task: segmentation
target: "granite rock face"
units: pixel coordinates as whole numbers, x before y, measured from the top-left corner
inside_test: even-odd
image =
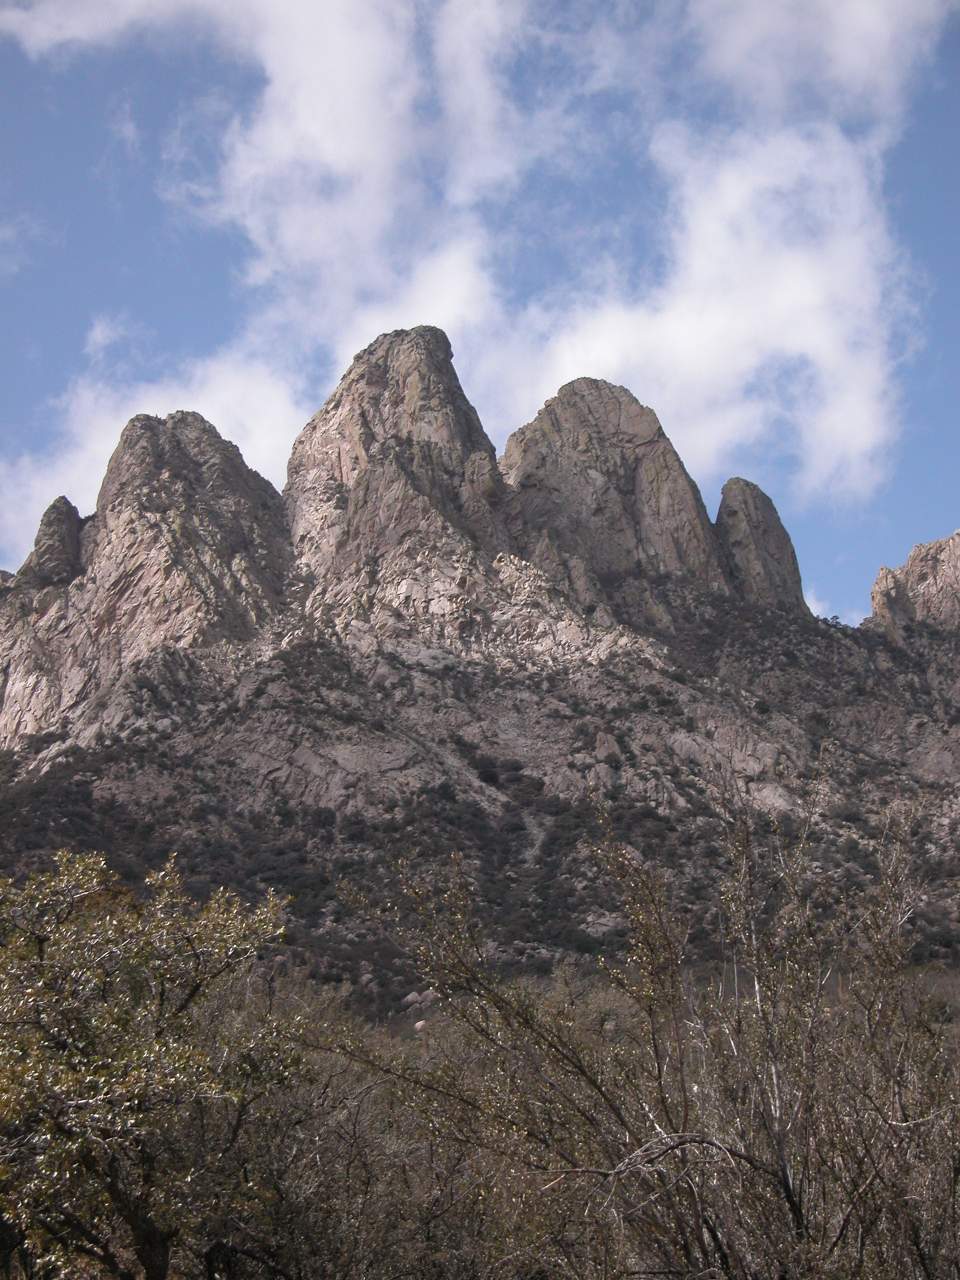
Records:
[[[1,600],[0,669],[7,671],[0,714],[0,744],[60,726],[63,717],[82,710],[135,662],[160,649],[248,640],[279,608],[292,559],[282,501],[271,485],[247,467],[237,449],[197,414],[180,412],[163,420],[143,415],[128,423],[107,468],[94,515],[83,522],[67,499],[58,499],[43,516],[35,547]]]
[[[536,417],[507,441],[501,471],[512,490],[513,532],[526,557],[543,568],[583,606],[607,605],[616,616],[633,621],[654,609],[650,581],[664,575],[679,578],[703,590],[726,593],[728,589],[709,520],[700,496],[652,410],[641,405],[625,388],[583,377],[564,386]]]
[[[297,438],[290,460],[285,496],[296,557],[313,586],[307,613],[346,624],[356,621],[387,625],[410,623],[445,643],[472,635],[490,593],[501,594],[494,560],[515,550],[501,514],[506,494],[493,449],[455,374],[449,341],[439,329],[423,327],[383,335],[358,355],[330,398]]]
[[[33,582],[38,586],[69,584],[81,571],[80,541],[82,522],[77,510],[65,496],[59,496],[46,510],[41,520],[33,550],[19,571],[20,580]]]
[[[217,639],[244,640],[279,608],[291,559],[283,505],[273,487],[245,464],[238,450],[198,414],[178,412],[163,420],[145,416],[134,418],[125,429],[110,463],[98,498],[95,517],[85,534],[84,569],[96,584],[98,603],[141,652],[158,643],[189,644]],[[131,590],[127,575],[138,574],[138,590]]]
[[[769,500],[743,481],[727,491],[715,530],[694,484],[654,415],[623,388],[585,377],[568,384],[509,440],[501,464],[457,378],[448,339],[439,329],[424,327],[382,335],[361,353],[293,446],[284,498],[244,463],[237,449],[195,412],[131,419],[108,466],[94,514],[84,519],[63,496],[44,513],[33,551],[15,578],[0,580],[0,663],[6,673],[0,715],[0,745],[52,729],[89,733],[113,684],[154,652],[269,643],[275,626],[297,636],[318,628],[370,648],[386,643],[527,662],[598,661],[614,650],[649,650],[649,629],[669,631],[704,600],[731,598],[744,604],[804,612],[793,550]]]
[[[326,404],[301,432],[292,451],[285,494],[296,553],[323,580],[350,556],[365,557],[389,550],[418,528],[418,521],[431,512],[464,539],[491,555],[511,547],[495,511],[503,496],[493,448],[454,371],[449,341],[439,329],[423,327],[383,335],[358,355]]]
[[[285,496],[297,562],[308,587],[307,616],[343,631],[355,624],[410,634],[457,651],[540,652],[544,658],[595,642],[598,627],[673,627],[677,607],[695,606],[700,596],[731,594],[723,551],[697,489],[654,415],[623,388],[585,377],[569,384],[508,441],[501,464],[455,374],[449,342],[439,330],[426,327],[383,335],[358,355],[327,403],[303,430],[292,450]],[[763,604],[793,608],[785,592]]]
[[[732,588],[739,597],[750,604],[795,612],[806,611],[799,568],[793,545],[771,500],[757,485],[740,478],[733,478],[724,485],[715,527]]]
[[[960,530],[944,539],[916,546],[903,566],[897,569],[881,568],[872,591],[873,619],[893,637],[902,641],[909,626],[918,623],[944,630],[955,631],[960,627]]]

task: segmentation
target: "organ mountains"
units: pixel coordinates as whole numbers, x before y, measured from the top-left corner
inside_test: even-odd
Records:
[[[134,881],[176,848],[196,893],[223,882],[255,894],[271,884],[293,895],[294,940],[324,977],[352,976],[375,1002],[391,1003],[389,940],[342,896],[343,882],[358,882],[373,899],[388,892],[401,858],[425,873],[462,851],[505,964],[541,969],[561,953],[615,947],[621,926],[603,880],[577,843],[601,823],[667,871],[698,940],[708,947],[717,905],[713,887],[731,811],[789,837],[807,822],[817,891],[828,899],[868,876],[891,810],[899,813],[930,891],[915,920],[918,955],[950,954],[960,808],[960,535],[916,549],[903,569],[880,571],[871,618],[854,630],[809,614],[792,545],[769,498],[746,479],[729,480],[714,523],[657,418],[624,388],[585,377],[568,384],[510,439],[500,460],[459,383],[444,333],[425,327],[383,335],[358,355],[332,396],[296,439],[281,496],[197,413],[136,417],[124,428],[91,516],[58,497],[43,516],[33,551],[17,573],[0,577],[0,850],[8,869],[34,865],[60,846],[101,849]]]

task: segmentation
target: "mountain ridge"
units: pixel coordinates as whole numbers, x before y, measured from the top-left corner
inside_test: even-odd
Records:
[[[520,964],[616,939],[617,927],[577,846],[605,807],[614,832],[668,869],[709,935],[712,891],[731,802],[787,829],[811,813],[818,862],[834,893],[868,868],[892,800],[921,806],[917,851],[933,883],[953,886],[960,815],[960,703],[954,543],[887,575],[873,620],[857,630],[833,626],[809,614],[792,545],[770,499],[748,480],[728,481],[714,522],[654,413],[624,388],[586,377],[567,384],[509,439],[500,461],[457,379],[446,335],[429,327],[383,335],[360,353],[293,447],[283,496],[247,466],[237,450],[196,413],[131,419],[108,466],[95,513],[84,518],[62,497],[43,516],[35,547],[15,577],[0,581],[0,809],[6,817],[0,852],[8,866],[43,858],[61,842],[106,849],[133,877],[178,847],[200,892],[220,880],[254,891],[269,883],[292,891],[304,944],[327,976],[357,975],[379,945],[375,926],[352,917],[335,886],[344,877],[386,889],[397,858],[435,859],[461,847],[501,931],[504,954]],[[921,926],[928,948],[952,948],[951,897],[933,895]]]

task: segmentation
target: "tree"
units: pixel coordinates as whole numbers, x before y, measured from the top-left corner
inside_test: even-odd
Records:
[[[173,860],[147,879],[143,897],[136,897],[110,874],[101,856],[59,854],[54,872],[33,875],[22,885],[0,883],[0,1206],[10,1253],[14,1246],[39,1274],[110,1275],[126,1280],[161,1280],[192,1265],[216,1277],[231,1256],[256,1250],[255,1231],[236,1232],[233,1223],[255,1223],[262,1210],[262,1189],[242,1166],[243,1143],[260,1105],[292,1083],[299,1066],[292,1038],[297,1018],[250,1005],[253,966],[258,953],[281,934],[281,906],[273,896],[254,908],[222,890],[201,906],[186,896]]]
[[[685,954],[686,924],[672,907],[665,879],[628,848],[609,842],[593,852],[619,886],[630,933],[624,961],[604,965],[600,984],[569,968],[548,987],[499,981],[473,911],[471,878],[458,862],[438,912],[436,884],[409,883],[405,901],[415,914],[406,936],[422,972],[442,996],[458,1033],[431,1036],[419,1057],[384,1061],[437,1140],[463,1152],[482,1152],[534,1209],[522,1240],[513,1242],[511,1257],[541,1262],[549,1276],[725,1276],[745,1280],[956,1278],[960,1244],[960,1074],[950,1013],[910,962],[908,924],[916,895],[902,847],[881,847],[873,884],[846,904],[832,901],[803,844],[757,843],[745,821],[733,832],[721,910],[723,960],[714,973],[700,971]]]

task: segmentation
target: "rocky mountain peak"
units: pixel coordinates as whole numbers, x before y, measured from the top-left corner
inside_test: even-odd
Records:
[[[907,627],[919,623],[947,630],[956,630],[960,625],[960,530],[943,539],[916,546],[911,552],[905,564],[896,569],[881,567],[872,591],[873,619],[895,639],[902,640]]]
[[[430,555],[447,571],[454,560],[476,552],[489,559],[513,548],[500,514],[504,491],[493,448],[457,379],[448,338],[438,329],[426,326],[384,334],[358,354],[330,398],[299,435],[290,458],[285,496],[297,556],[320,587],[333,587],[339,600],[345,590],[358,599],[374,565],[378,582],[392,582],[397,590],[409,578],[418,556]]]
[[[576,448],[603,453],[619,449],[629,454],[664,433],[654,411],[643,405],[625,387],[592,377],[580,377],[561,386],[556,394],[545,406],[568,431],[573,427],[577,433]],[[545,426],[544,419],[538,416],[537,422],[542,430]]]
[[[646,857],[661,857],[690,892],[691,920],[707,920],[727,803],[734,794],[789,824],[815,804],[824,873],[837,894],[873,858],[871,841],[898,779],[931,804],[938,832],[952,833],[960,820],[960,696],[953,635],[918,635],[907,654],[882,636],[813,620],[804,606],[794,551],[769,498],[744,479],[727,482],[715,525],[655,414],[622,387],[585,377],[566,384],[508,443],[500,467],[456,376],[447,339],[435,328],[386,334],[364,350],[295,444],[285,502],[199,414],[135,417],[124,430],[91,517],[59,497],[43,516],[33,551],[14,581],[0,572],[0,748],[8,778],[6,831],[29,860],[65,843],[92,844],[153,865],[159,853],[179,847],[191,870],[259,893],[268,881],[295,893],[304,926],[334,967],[363,934],[342,913],[336,886],[345,873],[386,885],[394,859],[419,849],[431,863],[462,847],[520,956],[540,961],[533,929],[591,948],[615,920],[578,852],[602,799],[616,827]],[[882,572],[874,601],[894,636],[909,641],[908,621],[960,624],[960,534],[916,551],[901,570]],[[829,742],[832,766],[822,777],[821,750]]]
[[[282,499],[269,483],[246,466],[238,450],[198,414],[181,412],[162,419],[143,414],[129,421],[108,466],[94,515],[83,522],[69,501],[59,498],[43,516],[34,549],[17,578],[12,606],[30,625],[11,625],[0,639],[0,668],[9,672],[0,709],[0,740],[52,726],[115,681],[136,662],[164,647],[247,639],[279,609],[292,559]],[[51,599],[46,587],[67,586]]]
[[[17,574],[20,583],[42,586],[69,584],[81,571],[81,554],[80,539],[82,522],[77,509],[61,494],[44,512],[35,540],[34,548]]]
[[[113,505],[150,504],[150,493],[162,506],[178,492],[196,491],[197,498],[209,495],[206,505],[230,496],[235,488],[250,490],[253,473],[246,465],[237,447],[222,438],[215,427],[196,412],[177,411],[162,419],[151,415],[137,415],[128,422],[110,459],[97,501],[97,512],[103,514]],[[273,489],[259,477],[255,477],[264,491]]]
[[[730,581],[736,593],[746,602],[764,607],[806,613],[799,567],[792,542],[780,519],[773,502],[756,484],[741,478],[731,478],[724,486],[715,526]]]
[[[649,613],[650,582],[661,575],[680,577],[702,589],[726,592],[727,585],[710,522],[698,491],[653,413],[622,386],[582,377],[563,386],[534,419],[508,440],[501,471],[515,492],[515,533],[530,558],[557,574],[558,566],[581,602],[594,605],[601,597],[621,614]],[[647,589],[637,586],[638,577],[647,580]]]
[[[466,398],[453,367],[451,346],[445,334],[437,328],[423,326],[384,334],[357,355],[332,395],[297,438],[289,464],[287,491],[295,513],[299,498],[318,480],[335,482],[349,488],[383,443],[405,440],[434,446],[462,462],[475,452],[493,455],[493,447],[484,432],[474,408]]]
[[[290,559],[289,542],[282,499],[270,484],[246,465],[238,449],[197,413],[179,411],[161,419],[147,415],[136,416],[127,425],[112,456],[98,497],[96,515],[84,537],[84,565],[103,583],[137,574],[141,590],[130,594],[129,607],[136,612],[145,611],[163,635],[169,625],[217,629],[224,634],[243,634],[278,605]],[[148,585],[141,578],[147,566],[156,567],[156,577]]]
[[[7,620],[0,629],[0,670],[10,672],[0,703],[0,742],[73,718],[146,657],[168,650],[271,642],[273,622],[346,636],[366,634],[370,644],[400,643],[461,654],[479,652],[546,664],[642,641],[637,632],[693,624],[709,595],[730,595],[747,603],[804,611],[794,552],[769,499],[743,480],[727,485],[716,528],[709,522],[700,494],[654,414],[622,386],[586,377],[567,383],[508,443],[501,464],[458,380],[448,339],[438,328],[424,327],[384,334],[362,351],[293,446],[284,500],[200,414],[138,415],[127,424],[107,468],[94,515],[85,519],[62,497],[44,515],[33,551],[14,582],[0,580]]]

